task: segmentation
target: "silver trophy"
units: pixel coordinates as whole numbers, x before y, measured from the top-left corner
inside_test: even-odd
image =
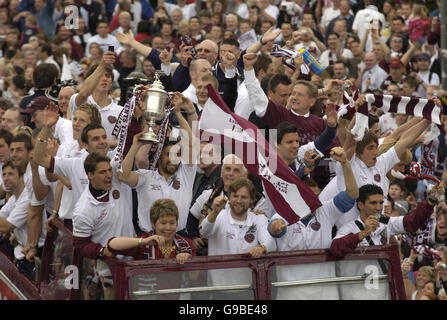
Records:
[[[158,137],[154,132],[155,122],[163,119],[165,115],[165,108],[166,102],[168,98],[168,93],[164,91],[164,87],[160,81],[157,73],[155,73],[155,80],[151,86],[147,91],[146,108],[143,114],[144,118],[148,121],[148,131],[144,133],[140,139],[144,141],[149,141],[155,143],[159,142]]]

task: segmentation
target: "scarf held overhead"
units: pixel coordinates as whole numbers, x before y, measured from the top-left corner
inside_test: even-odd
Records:
[[[394,113],[412,115],[418,117],[422,117],[432,122],[437,125],[441,125],[441,121],[440,117],[441,113],[441,108],[437,107],[434,101],[430,99],[426,99],[410,97],[403,97],[387,95],[380,95],[366,94],[366,101],[363,105],[359,107],[356,113],[356,122],[351,131],[356,141],[362,141],[365,132],[368,128],[368,118],[369,112],[373,106],[381,110],[386,113]]]

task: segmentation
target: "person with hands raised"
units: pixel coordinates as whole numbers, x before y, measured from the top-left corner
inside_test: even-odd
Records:
[[[174,95],[174,112],[182,129],[180,143],[176,140],[169,140],[170,135],[167,134],[157,162],[157,170],[149,170],[141,169],[136,171],[132,171],[136,155],[139,150],[145,144],[151,143],[140,141],[141,133],[134,136],[133,143],[124,160],[122,166],[122,172],[118,173],[118,179],[131,187],[136,189],[139,203],[138,207],[139,227],[143,232],[151,231],[151,223],[146,214],[145,208],[151,207],[156,200],[162,198],[170,198],[174,200],[179,210],[178,231],[183,230],[186,226],[186,222],[192,197],[192,192],[193,184],[196,172],[196,163],[192,148],[192,131],[187,121],[182,115],[181,110],[187,110],[188,117],[193,121],[197,118],[193,104],[185,97],[180,93],[176,92]]]
[[[110,149],[111,148],[115,148],[117,144],[117,141],[112,134],[116,122],[123,108],[114,102],[114,100],[109,93],[113,83],[114,76],[113,69],[113,65],[115,62],[115,53],[107,50],[103,55],[101,62],[90,67],[86,75],[86,79],[82,85],[79,93],[73,95],[70,99],[70,109],[73,115],[78,107],[82,104],[86,102],[95,106],[101,114],[102,124],[106,131]]]
[[[343,149],[339,147],[334,147],[330,153],[332,158],[341,164],[345,176],[346,186],[346,190],[341,192],[329,201],[323,202],[322,206],[293,224],[289,224],[277,213],[271,218],[268,226],[268,230],[271,235],[276,238],[277,247],[279,251],[299,250],[320,249],[329,248],[332,240],[332,229],[335,223],[342,215],[353,207],[358,194],[358,190],[354,175],[349,162]],[[335,265],[332,263],[315,263],[306,265],[281,266],[277,269],[278,281],[290,281],[305,280],[335,276]],[[305,286],[307,287],[285,288],[279,288],[276,299],[338,299],[338,292],[336,288],[332,286]]]
[[[229,188],[229,196],[228,200],[221,196],[216,197],[213,202],[212,210],[201,223],[199,229],[202,236],[208,238],[208,255],[235,254],[247,254],[252,257],[257,258],[266,253],[275,250],[275,240],[267,233],[267,218],[263,215],[256,215],[250,208],[251,203],[255,200],[256,191],[251,181],[246,178],[239,178],[232,183]],[[215,286],[224,285],[239,285],[251,283],[251,271],[245,268],[244,269],[220,270],[209,270],[209,285]],[[247,292],[232,292],[217,294],[212,298],[216,299],[235,298],[241,299],[249,297]],[[229,206],[225,205],[229,200]]]

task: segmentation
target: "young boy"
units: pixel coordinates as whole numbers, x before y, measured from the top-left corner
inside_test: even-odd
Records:
[[[409,209],[409,205],[406,201],[401,199],[405,196],[405,185],[402,181],[398,180],[394,180],[390,183],[389,190],[389,196],[394,202],[395,209],[399,212],[400,215],[405,215],[408,213]]]

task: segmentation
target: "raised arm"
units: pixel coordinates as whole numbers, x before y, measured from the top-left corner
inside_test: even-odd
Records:
[[[412,127],[412,130],[409,130],[408,134],[406,134],[402,137],[399,140],[394,146],[396,153],[399,158],[402,158],[407,149],[423,132],[429,126],[431,122],[427,119],[423,119],[416,125]]]
[[[86,101],[88,97],[92,94],[99,82],[102,76],[104,75],[107,65],[115,63],[115,52],[106,51],[103,55],[101,62],[92,74],[86,79],[82,85],[78,94],[75,99],[75,103],[76,107],[80,105]]]
[[[340,163],[342,168],[345,182],[346,192],[350,197],[355,199],[359,197],[359,192],[356,180],[350,164],[350,162],[346,156],[345,151],[340,147],[334,147],[330,153],[331,157]]]
[[[379,44],[384,54],[386,63],[387,62],[389,62],[391,58],[391,50],[381,38],[379,35],[379,31],[378,29],[374,29],[372,32],[372,39],[374,43],[375,41],[379,42]]]
[[[423,120],[421,119],[423,118],[415,117],[409,121],[401,125],[388,136],[388,137],[396,140],[396,141],[400,139],[403,134],[407,131],[412,130],[413,126],[414,126]]]
[[[413,43],[409,39],[409,47],[408,49],[402,57],[401,60],[405,67],[408,64],[412,57],[416,48]]]
[[[140,132],[133,137],[133,141],[132,145],[127,154],[122,164],[122,172],[118,172],[118,179],[133,188],[138,184],[139,179],[138,174],[134,171],[132,171],[136,153],[144,144],[149,144],[146,142],[138,140],[143,136],[144,132]]]
[[[49,102],[51,103],[45,108],[44,113],[44,123],[40,133],[37,140],[33,154],[33,161],[34,161],[41,166],[50,169],[51,157],[48,153],[47,141],[52,135],[52,129],[53,125],[55,125],[59,118],[58,108],[53,102]]]
[[[267,42],[275,40],[281,33],[281,30],[273,32],[274,27],[269,28],[260,39],[249,47],[247,48],[246,53],[256,53],[260,50],[262,46],[266,44]],[[244,62],[245,64],[245,59]]]
[[[192,102],[182,94],[178,92],[174,92],[174,111],[177,118],[179,122],[181,129],[187,132],[187,137],[182,137],[188,139],[188,154],[190,156],[186,160],[189,165],[193,165],[193,159],[195,158],[193,154],[193,141],[192,130],[188,122],[182,115],[181,110],[186,110],[188,119],[192,124],[197,123],[197,116],[195,108]]]
[[[146,57],[151,53],[152,49],[150,46],[147,46],[135,40],[134,37],[133,33],[130,31],[126,34],[119,32],[115,35],[116,39],[120,42],[120,44],[129,46],[136,50],[139,53],[145,57]]]
[[[256,53],[248,53],[243,56],[244,64],[244,68],[245,80],[246,86],[250,100],[255,109],[256,115],[259,117],[263,117],[267,111],[268,103],[268,99],[261,87],[259,82],[255,75],[253,66],[256,61],[258,57]]]

